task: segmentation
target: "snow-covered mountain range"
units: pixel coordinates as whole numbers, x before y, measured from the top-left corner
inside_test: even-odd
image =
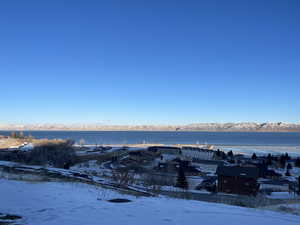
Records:
[[[98,130],[100,131],[111,130],[115,131],[119,130],[124,131],[212,131],[216,132],[221,131],[228,131],[235,132],[233,131],[246,132],[300,132],[300,124],[291,123],[275,122],[258,123],[254,122],[243,122],[239,123],[197,123],[185,125],[117,125],[91,124],[0,124],[0,130],[89,130],[94,131]]]

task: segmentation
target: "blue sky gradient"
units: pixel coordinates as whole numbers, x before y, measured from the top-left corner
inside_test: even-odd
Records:
[[[53,0],[49,1],[29,0],[0,1],[0,78],[1,96],[0,123],[84,123],[101,122],[111,124],[182,124],[198,122],[280,121],[300,123],[300,2],[296,0],[208,1],[137,1],[105,1]]]

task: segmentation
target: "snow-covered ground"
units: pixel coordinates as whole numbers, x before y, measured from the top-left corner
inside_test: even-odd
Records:
[[[283,204],[271,206],[265,207],[271,210],[282,212],[284,212],[300,216],[300,204],[298,203],[299,204],[295,203],[297,204]]]
[[[269,198],[278,199],[295,199],[296,197],[293,193],[285,192],[272,192],[270,196],[266,196]]]
[[[125,196],[109,190],[96,188],[85,184],[73,183],[51,182],[29,182],[0,179],[0,213],[7,213],[20,215],[24,218],[18,224],[48,225],[52,224],[77,225],[91,225],[95,224],[114,225],[136,225],[171,224],[178,225],[185,224],[190,225],[194,224],[217,225],[231,224],[232,225],[261,225],[271,224],[274,225],[296,225],[300,224],[300,216],[298,216],[265,210],[244,208],[233,206],[195,201],[166,198],[137,198],[133,196]],[[111,203],[104,200],[118,197],[130,199],[133,202],[125,203]]]
[[[101,147],[103,147],[102,152],[100,149],[96,150],[101,146],[93,145],[75,145],[77,144],[73,145],[77,148],[78,148],[77,153],[79,155],[100,154],[121,151],[126,149],[127,151],[146,150],[146,148],[144,147],[128,147],[124,145],[106,145]],[[82,147],[83,147],[83,149],[79,149]],[[106,148],[108,149],[105,149]]]

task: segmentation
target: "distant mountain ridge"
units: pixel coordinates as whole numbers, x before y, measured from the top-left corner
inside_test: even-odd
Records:
[[[99,131],[200,131],[223,132],[285,132],[300,132],[300,124],[292,123],[282,123],[284,122],[268,123],[243,122],[239,123],[197,123],[185,125],[123,125],[114,125],[92,124],[71,124],[73,125],[60,124],[0,124],[0,130],[66,130]]]

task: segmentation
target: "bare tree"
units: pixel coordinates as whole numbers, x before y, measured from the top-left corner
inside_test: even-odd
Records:
[[[116,170],[112,170],[112,178],[119,186],[124,187],[128,186],[129,184],[133,183],[134,179],[134,174],[129,172],[129,170],[120,170],[114,169]]]
[[[82,148],[85,143],[85,141],[82,137],[79,142],[79,144]]]

